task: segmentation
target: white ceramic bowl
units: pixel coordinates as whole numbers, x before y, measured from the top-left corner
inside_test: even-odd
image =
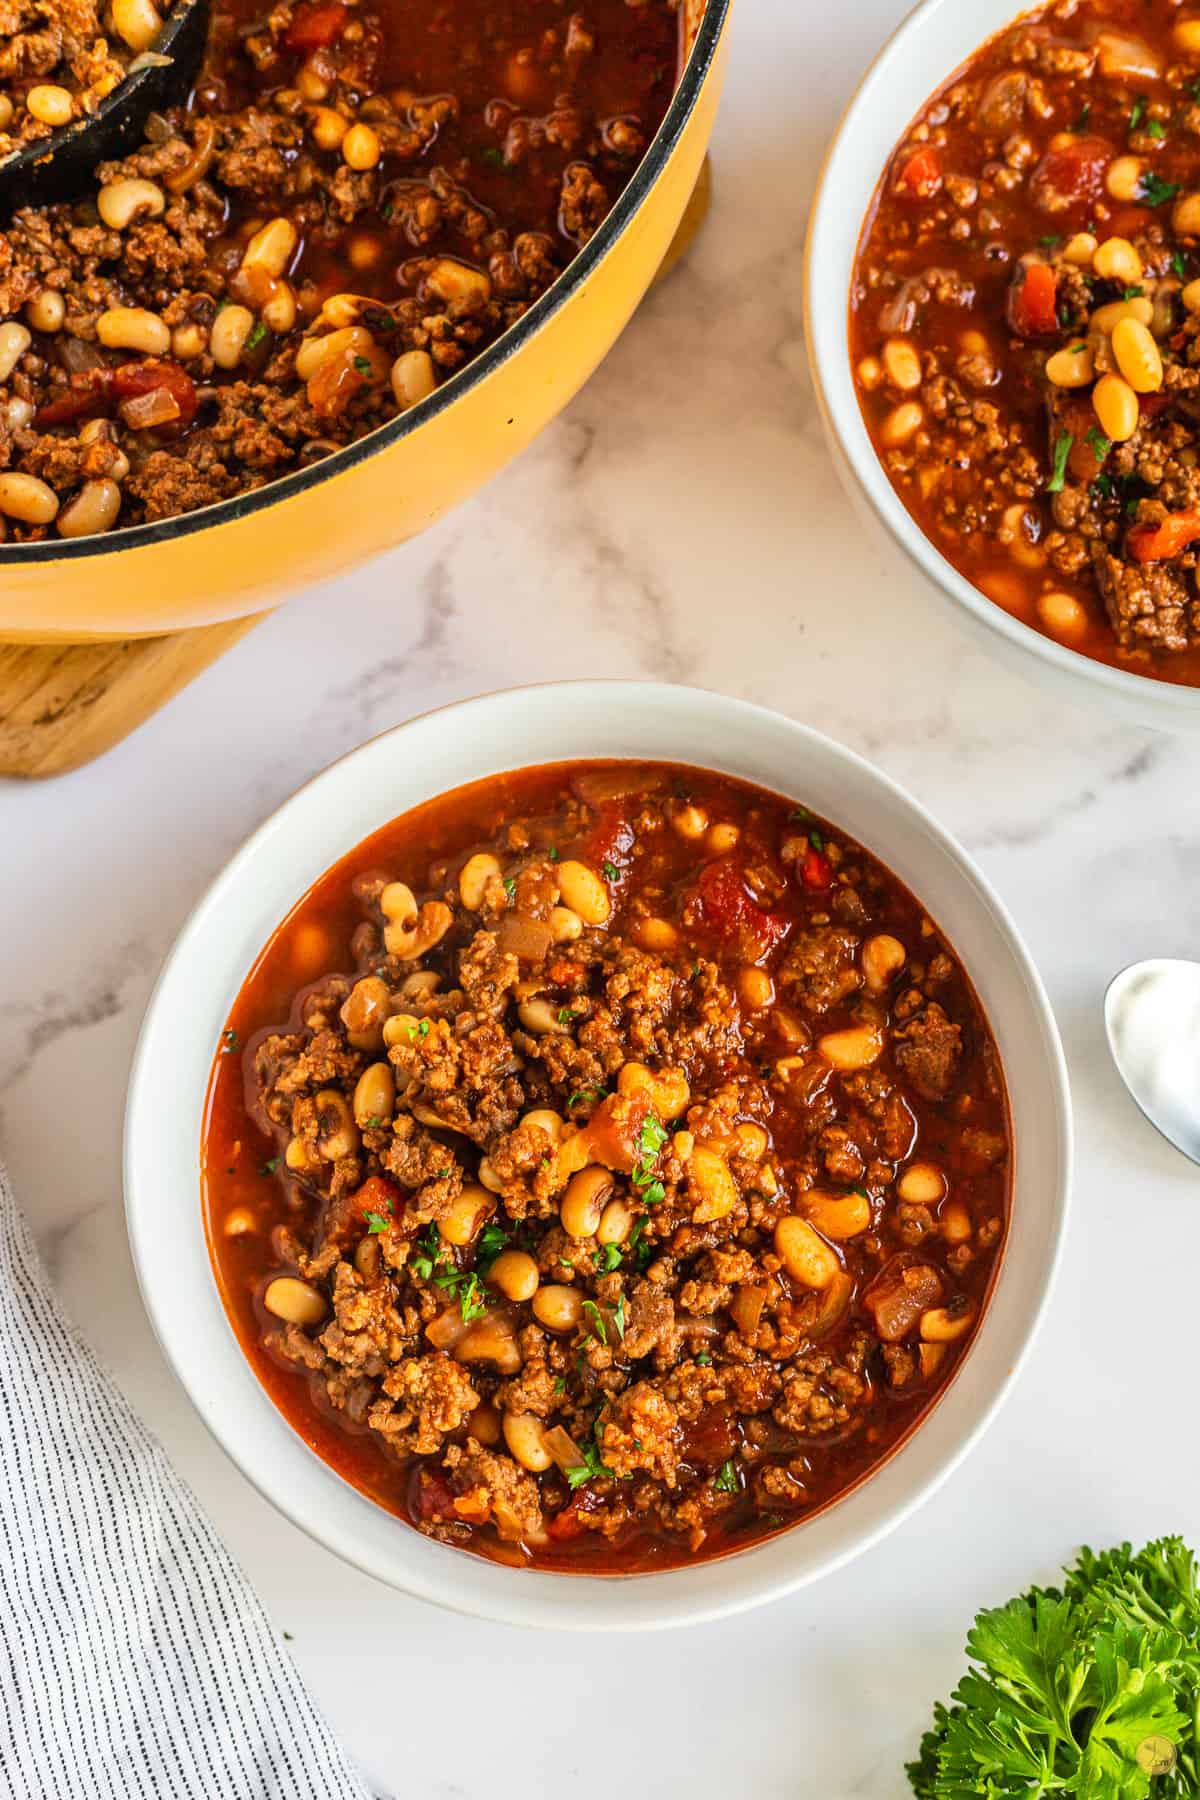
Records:
[[[1200,690],[1161,682],[1109,666],[1068,649],[1014,618],[965,579],[916,525],[889,482],[866,430],[854,388],[848,332],[851,277],[864,216],[897,144],[928,99],[983,42],[1028,9],[1016,0],[922,0],[881,50],[846,109],[826,155],[809,223],[804,287],[807,346],[813,378],[828,439],[845,486],[861,517],[886,527],[886,535],[956,603],[962,612],[1016,668],[1100,705],[1108,717],[1161,729],[1200,729]]]
[[[1070,1163],[1069,1095],[1060,1042],[1040,981],[1003,907],[967,858],[916,802],[854,754],[799,724],[748,704],[687,688],[620,682],[579,682],[508,691],[445,708],[387,732],[339,761],[300,790],[251,837],[198,905],[163,969],[144,1022],[131,1080],[126,1124],[125,1179],[128,1227],[142,1294],[161,1344],[211,1431],[255,1486],[293,1521],[348,1561],[398,1588],[462,1611],[523,1624],[596,1629],[646,1628],[702,1620],[749,1607],[810,1582],[871,1545],[929,1496],[979,1437],[1014,1380],[1045,1305],[1063,1237]],[[593,1578],[508,1569],[427,1539],[349,1487],[308,1449],[260,1387],[230,1328],[212,1275],[201,1222],[199,1160],[203,1102],[212,1055],[233,998],[262,945],[296,900],[322,872],[386,820],[439,793],[493,772],[586,755],[668,759],[721,770],[805,802],[858,838],[919,895],[963,959],[991,1021],[1007,1071],[1015,1137],[1014,1207],[1008,1247],[989,1309],[957,1378],[910,1441],[858,1489],[807,1524],[720,1561],[642,1576]]]

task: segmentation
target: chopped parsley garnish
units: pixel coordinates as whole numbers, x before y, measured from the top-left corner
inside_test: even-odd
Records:
[[[569,1007],[563,1006],[558,1009],[556,1016],[558,1024],[568,1024],[574,1021],[578,1015],[574,1010]]]
[[[1046,485],[1046,491],[1052,493],[1061,492],[1064,486],[1068,458],[1074,443],[1074,437],[1068,433],[1062,433],[1056,440],[1054,448],[1054,459],[1052,475]]]
[[[1160,120],[1152,119],[1147,123],[1146,132],[1149,137],[1156,140],[1162,140],[1166,135],[1166,128]]]
[[[263,1176],[269,1176],[273,1174],[279,1166],[281,1159],[278,1155],[259,1164],[259,1174]]]
[[[1150,205],[1157,207],[1174,198],[1180,191],[1180,184],[1163,181],[1154,171],[1147,171],[1142,177],[1138,197]]]
[[[619,1341],[624,1341],[626,1325],[625,1302],[623,1293],[618,1299],[616,1307],[612,1311],[611,1318]]]
[[[353,365],[356,371],[366,379],[370,379],[372,374],[372,365],[365,357],[356,355],[353,360]]]
[[[556,862],[559,860],[559,851],[557,846],[551,846],[547,853],[549,861]]]
[[[851,1188],[852,1193],[864,1198],[869,1201],[871,1197],[869,1191],[861,1185],[857,1184]]]
[[[582,1302],[582,1310],[589,1320],[589,1334],[597,1339],[599,1343],[607,1347],[608,1343],[608,1337],[604,1319],[596,1302],[589,1299]]]
[[[605,1096],[607,1090],[602,1087],[586,1087],[575,1090],[567,1099],[568,1111],[590,1098],[601,1099]]]
[[[476,1267],[482,1274],[486,1274],[497,1257],[509,1242],[509,1233],[500,1225],[493,1221],[485,1225],[479,1235],[476,1245]]]
[[[599,1246],[594,1253],[593,1260],[597,1271],[603,1273],[612,1272],[620,1266],[622,1259],[622,1251],[619,1244],[608,1244],[603,1246]]]
[[[1068,347],[1071,355],[1081,355],[1086,351],[1087,347],[1086,342],[1078,342]]]
[[[1112,448],[1112,441],[1101,433],[1098,426],[1093,425],[1088,431],[1085,442],[1092,449],[1097,461],[1103,462]]]
[[[389,1227],[392,1221],[384,1215],[374,1211],[365,1211],[363,1216],[368,1226],[368,1233],[372,1235],[380,1233]]]
[[[626,1249],[638,1270],[643,1272],[653,1258],[653,1245],[647,1241],[645,1236],[647,1224],[646,1216],[636,1219],[626,1244]]]
[[[371,1115],[365,1122],[365,1129],[379,1129],[383,1128],[386,1122],[380,1115]]]
[[[712,1357],[708,1352],[702,1351],[697,1354],[694,1359],[696,1364],[703,1367],[708,1367],[712,1365]]]
[[[1111,498],[1113,493],[1113,486],[1111,478],[1107,474],[1101,473],[1091,484],[1092,495],[1107,499]]]
[[[514,877],[509,876],[504,878],[503,885],[506,895],[511,902],[515,898],[516,888],[516,881]]]
[[[1139,97],[1135,102],[1129,116],[1128,127],[1131,134],[1136,131],[1144,118],[1147,110],[1147,102],[1145,97]]]
[[[436,1264],[445,1260],[449,1253],[448,1248],[442,1240],[436,1222],[429,1225],[417,1242],[418,1255],[412,1257],[410,1266],[420,1279],[427,1281],[431,1278]]]
[[[1081,133],[1087,129],[1091,108],[1091,102],[1085,102],[1076,120],[1070,129],[1074,133]]]
[[[609,860],[605,859],[602,863],[602,871],[607,881],[611,883],[616,882],[620,877],[620,870]]]
[[[267,329],[261,320],[256,322],[246,340],[245,349],[252,350],[267,337]]]
[[[1144,290],[1140,284],[1126,286],[1123,290],[1122,295],[1122,299],[1127,301],[1142,296]]]
[[[808,822],[813,816],[809,810],[802,806],[796,806],[789,812],[788,816],[789,822]]]
[[[590,1440],[581,1447],[583,1462],[566,1470],[566,1478],[571,1489],[575,1490],[593,1478],[604,1478],[615,1479],[614,1471],[604,1464],[599,1450],[595,1443]]]
[[[426,1017],[417,1022],[416,1033],[417,1038],[422,1040],[429,1034],[430,1028],[430,1022]]]
[[[641,1155],[631,1174],[632,1185],[637,1189],[644,1204],[648,1206],[659,1204],[665,1197],[665,1189],[662,1183],[654,1174],[654,1166],[669,1133],[653,1113],[649,1113],[644,1120],[639,1140]]]
[[[511,166],[507,161],[502,151],[496,146],[489,145],[483,147],[480,152],[481,159],[493,166],[508,172]]]
[[[557,1395],[566,1391],[566,1381],[565,1377],[560,1375],[555,1380],[553,1386],[553,1390]]]
[[[738,1493],[739,1487],[736,1468],[732,1458],[723,1463],[714,1481],[714,1487],[717,1491],[725,1493]]]
[[[1051,248],[1060,243],[1061,239],[1058,234],[1047,234],[1039,238],[1039,243],[1042,247]]]
[[[1186,280],[1186,263],[1184,252],[1177,247],[1172,254],[1171,263],[1176,276],[1181,280]]]
[[[818,830],[810,829],[807,835],[811,846],[818,851],[824,850],[824,839],[822,835]]]
[[[239,1045],[239,1039],[236,1030],[232,1028],[226,1028],[222,1034],[222,1043],[221,1054],[229,1054],[235,1051]]]
[[[456,1295],[463,1323],[469,1323],[483,1316],[487,1309],[479,1276],[475,1271],[455,1271],[434,1277],[434,1285]]]

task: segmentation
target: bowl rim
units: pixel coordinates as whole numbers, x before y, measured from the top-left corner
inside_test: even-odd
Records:
[[[423,400],[307,468],[293,471],[261,486],[172,517],[125,528],[117,537],[97,536],[0,545],[0,568],[111,555],[179,539],[209,528],[238,521],[308,491],[394,445],[475,387],[514,355],[564,307],[622,235],[676,149],[703,91],[733,0],[706,0],[693,43],[661,123],[624,189],[598,229],[546,291],[496,340]]]
[[[918,0],[872,59],[848,101],[830,139],[819,172],[807,233],[803,285],[805,332],[815,392],[828,437],[840,449],[848,471],[894,541],[916,567],[981,625],[1024,656],[1033,654],[1070,682],[1086,681],[1143,717],[1147,706],[1193,723],[1200,708],[1200,689],[1117,668],[1062,645],[1011,615],[962,576],[914,521],[887,478],[863,421],[850,367],[849,302],[854,263],[867,215],[888,161],[868,169],[862,209],[855,200],[854,245],[847,267],[840,251],[847,209],[846,193],[857,195],[863,182],[857,168],[865,159],[859,143],[876,111],[888,118],[897,110],[897,94],[909,94],[903,109],[905,122],[913,120],[932,95],[962,64],[949,63],[928,87],[914,92],[903,71],[926,42],[940,47],[939,20],[962,9],[957,0]],[[972,40],[977,49],[1033,8],[1008,1],[1002,19]],[[888,157],[900,132],[889,139]]]
[[[367,1574],[418,1597],[466,1614],[514,1624],[588,1630],[657,1629],[733,1615],[807,1585],[872,1547],[929,1499],[973,1448],[1002,1405],[1034,1345],[1061,1262],[1068,1216],[1073,1153],[1070,1090],[1057,1026],[1037,970],[1003,903],[959,844],[896,782],[845,746],[782,714],[705,689],[620,679],[552,682],[498,691],[429,710],[350,749],[296,790],[243,842],[194,907],[164,961],[146,1010],[129,1077],[123,1152],[126,1222],[135,1274],[158,1344],[212,1436],[260,1494],[314,1540]],[[805,754],[828,767],[828,778],[864,788],[942,865],[941,878],[1002,950],[1013,1012],[1022,1014],[1021,1056],[1037,1066],[1044,1141],[1037,1174],[1047,1193],[1043,1212],[1027,1211],[1023,1237],[1037,1237],[1044,1255],[1018,1293],[1013,1273],[1016,1214],[984,1317],[961,1371],[896,1453],[843,1498],[810,1521],[730,1556],[639,1575],[605,1578],[511,1569],[428,1540],[351,1486],[310,1449],[266,1393],[229,1323],[212,1271],[199,1203],[199,1134],[189,1150],[184,1229],[199,1244],[209,1287],[190,1309],[174,1305],[169,1283],[178,1280],[180,1232],[161,1232],[164,1205],[158,1122],[168,1109],[203,1117],[204,1095],[191,1110],[178,1108],[179,1078],[171,1069],[173,1007],[189,994],[206,932],[233,966],[228,985],[222,974],[203,1051],[203,1088],[222,1020],[267,935],[299,897],[264,895],[255,877],[290,827],[303,831],[305,809],[337,795],[406,741],[411,766],[428,767],[410,753],[433,735],[465,745],[475,773],[422,786],[427,797],[469,780],[555,758],[476,751],[476,740],[528,722],[537,713],[536,731],[562,734],[562,759],[610,756],[683,761],[739,775],[738,753],[685,755],[652,746],[679,726],[701,745],[718,720],[741,740],[758,733],[781,765],[803,767]],[[328,814],[320,848],[304,843],[312,879],[392,814],[372,798],[375,823],[362,830]],[[294,1488],[275,1473],[261,1434],[304,1458]],[[248,1416],[237,1419],[210,1391],[220,1359]],[[232,947],[229,912],[264,909],[270,923],[242,930],[246,943]],[[602,717],[627,748],[572,747]],[[960,1424],[966,1370],[985,1396]],[[923,1475],[910,1455],[907,1479],[890,1477],[912,1445],[925,1446]],[[806,1559],[790,1548],[817,1533],[834,1541]],[[1000,1345],[998,1319],[1002,1292],[1018,1317]],[[979,1349],[984,1340],[997,1342],[985,1368]],[[1019,1151],[1014,1146],[1014,1194],[1021,1183]],[[629,720],[654,719],[641,737]],[[855,1516],[880,1514],[857,1530]],[[884,1480],[901,1494],[885,1501]],[[366,1549],[373,1522],[380,1540]]]

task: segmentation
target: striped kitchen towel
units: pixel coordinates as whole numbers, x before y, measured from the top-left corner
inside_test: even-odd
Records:
[[[368,1792],[332,1738],[252,1590],[156,1442],[58,1308],[5,1173],[0,1168],[0,1795],[38,1800],[368,1800]]]

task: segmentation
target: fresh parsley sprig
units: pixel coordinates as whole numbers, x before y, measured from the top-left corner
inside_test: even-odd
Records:
[[[908,1775],[916,1800],[963,1800],[976,1795],[993,1800],[1036,1800],[1045,1796],[1074,1796],[1081,1800],[1181,1800],[1200,1791],[1197,1719],[1200,1690],[1200,1603],[1196,1559],[1180,1538],[1155,1540],[1135,1554],[1128,1543],[1098,1555],[1084,1548],[1059,1590],[1038,1588],[977,1616],[966,1645],[971,1664],[946,1706],[940,1704]]]

